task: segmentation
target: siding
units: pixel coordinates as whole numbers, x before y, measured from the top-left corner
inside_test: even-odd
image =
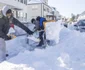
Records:
[[[41,4],[36,4],[32,5],[28,5],[27,10],[28,8],[28,19],[30,22],[31,18],[36,18],[37,16],[41,16],[42,15],[41,12]]]

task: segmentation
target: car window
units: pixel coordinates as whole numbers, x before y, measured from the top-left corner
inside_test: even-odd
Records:
[[[79,25],[81,24],[81,21],[80,21],[76,24]]]
[[[85,20],[83,20],[82,23],[85,24]]]

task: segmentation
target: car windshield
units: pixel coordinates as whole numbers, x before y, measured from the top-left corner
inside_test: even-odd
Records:
[[[83,20],[82,23],[85,24],[85,20]]]
[[[85,20],[81,20],[76,24],[79,25],[85,25]]]

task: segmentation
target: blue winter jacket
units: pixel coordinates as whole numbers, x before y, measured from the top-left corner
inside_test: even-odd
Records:
[[[40,28],[43,29],[44,29],[43,21],[44,22],[47,20],[45,18],[41,17],[40,18],[40,22],[39,25],[40,23]]]

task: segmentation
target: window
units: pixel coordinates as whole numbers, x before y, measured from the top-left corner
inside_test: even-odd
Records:
[[[23,13],[21,11],[20,13],[20,17],[23,17]]]
[[[38,8],[38,6],[36,5],[34,6],[32,6],[32,10],[37,10]]]
[[[20,12],[18,10],[18,17],[20,17]]]
[[[22,0],[19,2],[23,3],[23,0]]]
[[[44,10],[45,11],[46,11],[45,7]]]
[[[47,7],[47,12],[49,12],[49,9]]]
[[[27,0],[24,0],[24,5],[25,3],[25,1]]]
[[[16,18],[19,18],[20,16],[20,12],[18,11],[16,11]]]
[[[21,14],[23,14],[22,18],[25,18],[24,13]]]
[[[85,26],[85,20],[81,20],[80,23],[80,25]]]
[[[24,0],[24,4],[28,5],[27,4],[27,0]]]
[[[25,13],[25,17],[27,20],[27,13]]]
[[[11,12],[14,14],[14,11]]]

